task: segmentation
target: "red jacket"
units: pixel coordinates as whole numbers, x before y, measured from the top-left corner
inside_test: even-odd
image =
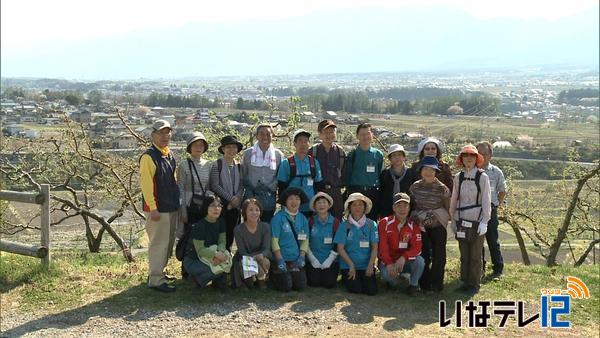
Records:
[[[378,251],[379,260],[386,265],[395,263],[402,255],[407,260],[414,260],[417,256],[421,254],[422,246],[421,230],[417,223],[412,220],[408,220],[398,231],[398,225],[399,221],[392,215],[381,219],[378,225],[379,240]]]

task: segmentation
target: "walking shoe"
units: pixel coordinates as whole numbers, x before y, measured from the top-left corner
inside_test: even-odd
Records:
[[[466,291],[465,289],[464,293],[470,296],[473,296],[479,292],[479,287],[471,286],[473,287],[469,287]]]
[[[455,291],[457,292],[461,292],[461,293],[465,292],[472,287],[470,287],[470,286],[466,284],[464,284],[460,285],[458,288],[457,287]]]
[[[187,279],[189,275],[184,266],[182,262],[181,267],[181,271],[182,279]]]
[[[496,281],[498,281],[502,276],[502,272],[495,272],[490,276],[491,280]]]
[[[223,277],[217,278],[212,281],[212,286],[217,289],[223,291],[227,289],[227,286],[226,279],[224,275]]]
[[[443,291],[443,285],[437,285],[439,286],[434,285],[433,287],[432,285],[432,290],[435,292],[439,293]]]
[[[177,280],[177,277],[171,275],[165,274],[165,278],[167,281],[168,282],[173,282]]]
[[[158,286],[150,287],[152,289],[161,292],[167,293],[171,293],[176,291],[176,287],[172,285],[166,284],[168,283],[164,283]]]
[[[416,296],[418,294],[419,288],[418,286],[413,286],[409,285],[406,289],[407,296],[408,295],[412,297]]]
[[[265,280],[257,280],[256,285],[257,283],[258,288],[262,290],[267,289],[267,284]]]

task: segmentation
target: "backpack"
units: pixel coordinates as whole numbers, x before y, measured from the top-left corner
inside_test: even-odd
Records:
[[[463,171],[461,171],[459,175],[458,198],[460,198],[460,193],[462,184],[465,180],[474,181],[477,189],[477,193],[476,200],[478,204],[476,204],[469,206],[457,208],[460,211],[470,209],[477,207],[481,207],[480,196],[481,190],[480,183],[480,179],[483,172],[482,170],[477,170],[476,174],[474,178],[466,178]]]
[[[333,226],[333,236],[336,233],[339,226],[340,222],[337,218],[334,217]],[[309,218],[308,223],[309,228],[309,232],[311,232],[315,221],[314,222],[314,217],[316,216],[313,216]]]
[[[342,148],[339,145],[335,144],[333,145],[338,148],[339,160],[339,164],[338,162],[340,173],[340,175],[342,175],[342,171],[344,168],[344,166],[346,158],[345,153]],[[317,158],[318,146],[320,144],[314,144],[309,150],[309,154],[312,156],[316,159]],[[343,177],[339,177],[342,178],[343,180]]]
[[[483,172],[481,169],[476,172],[475,178],[465,178],[463,170],[459,175],[458,197],[457,199],[459,207],[457,207],[459,218],[456,222],[456,230],[455,238],[459,241],[470,243],[476,240],[478,236],[477,229],[479,222],[467,220],[463,220],[460,216],[460,211],[466,210],[483,206],[481,205],[480,196],[481,190],[479,181]],[[461,184],[466,180],[474,180],[477,188],[476,204],[460,207],[460,198]],[[470,223],[470,227],[463,226],[465,222]],[[480,208],[479,216],[483,212]],[[459,237],[459,233],[463,234]]]
[[[290,182],[297,176],[297,172],[295,160],[295,156],[293,154],[292,156],[288,158],[288,160],[290,168]],[[315,159],[314,157],[310,155],[305,155],[307,156],[309,160],[310,171],[310,175],[313,180],[316,176],[316,170]]]
[[[190,238],[191,232],[191,227],[188,228],[190,229],[186,229],[181,237],[177,243],[175,251],[175,255],[177,260],[182,261],[184,259],[187,247],[187,244]]]

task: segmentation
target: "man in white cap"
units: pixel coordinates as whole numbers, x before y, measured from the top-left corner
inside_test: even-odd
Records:
[[[146,150],[140,158],[140,183],[143,200],[143,207],[146,217],[146,231],[149,239],[148,256],[149,271],[148,286],[155,290],[163,292],[175,292],[175,286],[167,284],[167,277],[164,271],[173,249],[178,211],[180,204],[180,195],[176,180],[176,161],[168,146],[171,139],[171,127],[168,121],[158,120],[152,125],[152,146]]]
[[[402,273],[407,273],[410,275],[409,280],[409,285],[406,291],[411,296],[416,295],[419,289],[419,280],[424,271],[425,263],[423,257],[420,256],[422,247],[422,236],[420,228],[418,224],[408,217],[410,210],[410,198],[408,194],[404,193],[398,193],[393,196],[393,214],[381,219],[378,225],[379,241],[378,251],[379,263],[379,268],[382,278],[391,287],[396,287],[401,279]]]

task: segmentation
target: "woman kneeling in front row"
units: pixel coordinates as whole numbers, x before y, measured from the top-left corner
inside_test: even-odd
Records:
[[[245,221],[234,228],[234,237],[237,249],[234,259],[233,266],[233,286],[237,288],[250,288],[254,287],[256,282],[258,287],[262,289],[266,288],[265,282],[270,266],[270,260],[272,256],[271,249],[271,232],[269,224],[261,221],[262,207],[256,198],[248,198],[242,205],[242,215]],[[243,260],[254,260],[259,271],[255,274],[245,278]]]
[[[363,293],[369,295],[375,295],[377,292],[377,283],[375,275],[375,261],[377,256],[378,246],[378,234],[376,222],[366,217],[372,207],[372,203],[369,198],[360,193],[352,193],[345,202],[345,214],[348,215],[346,220],[341,224],[336,233],[334,240],[338,247],[338,253],[342,259],[340,265],[343,282],[348,291],[352,293]]]
[[[318,192],[311,200],[309,204],[311,209],[315,214],[309,218],[310,242],[308,254],[309,263],[306,268],[308,283],[309,286],[314,287],[322,286],[326,288],[332,288],[336,286],[339,269],[337,248],[333,243],[333,238],[340,222],[335,217],[331,215],[329,211],[333,204],[333,200],[331,196],[323,192]]]
[[[270,278],[275,288],[281,291],[287,292],[291,290],[301,290],[306,288],[307,283],[305,269],[305,256],[308,249],[308,222],[305,216],[299,212],[299,208],[302,203],[306,203],[308,200],[305,194],[300,188],[290,187],[281,194],[280,203],[284,207],[271,219],[272,249],[275,261],[271,266]]]
[[[196,288],[202,288],[212,281],[212,285],[220,289],[226,288],[227,275],[230,271],[232,263],[231,255],[226,249],[226,234],[225,223],[219,217],[221,213],[222,207],[220,200],[211,192],[207,190],[202,207],[202,212],[206,217],[193,224],[192,227],[183,262],[185,269],[189,274],[188,278]]]

